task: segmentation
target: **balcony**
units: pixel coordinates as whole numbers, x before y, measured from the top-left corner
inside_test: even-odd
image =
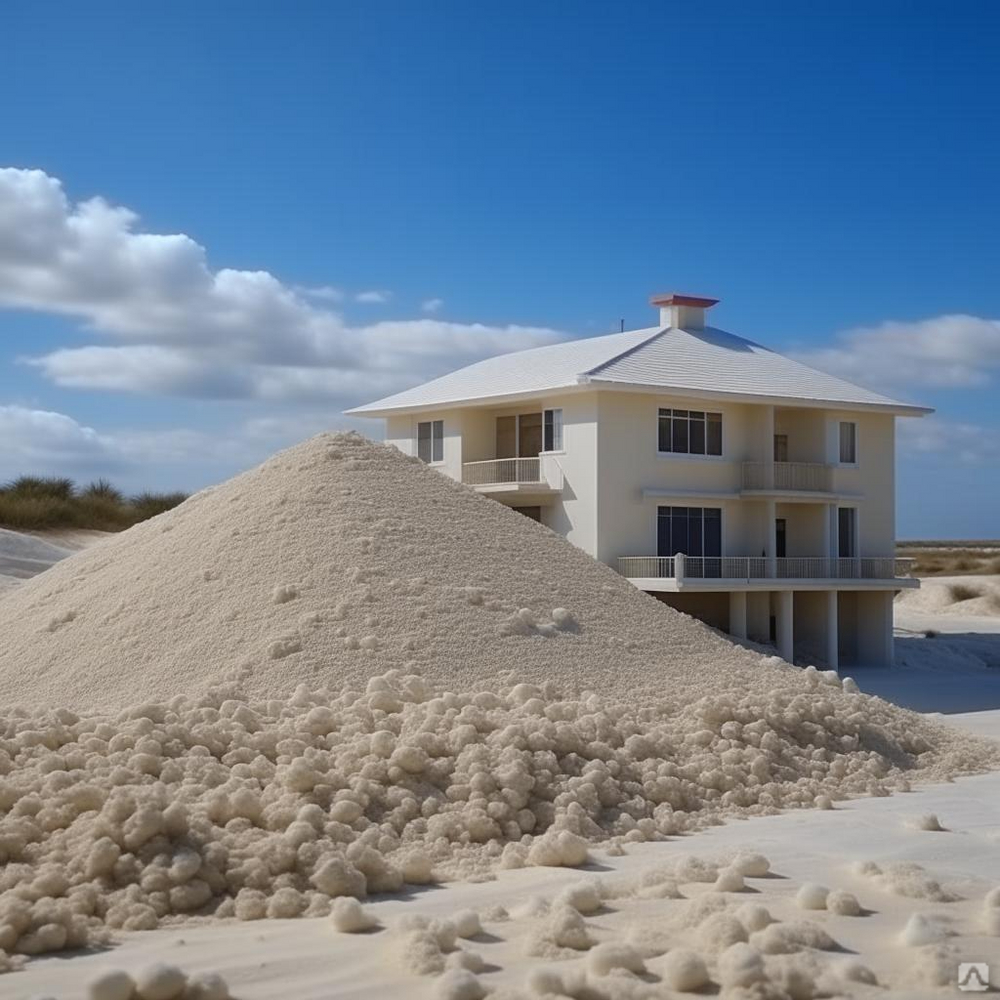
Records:
[[[829,589],[833,583],[853,589],[870,589],[876,584],[883,586],[889,584],[896,589],[918,585],[911,575],[914,560],[891,557],[789,557],[773,558],[753,556],[701,557],[679,555],[672,557],[646,556],[627,556],[618,559],[618,571],[645,589],[673,590],[678,589],[795,589],[800,588]]]
[[[820,463],[784,462],[767,462],[747,461],[742,464],[742,491],[781,492],[796,492],[829,493],[833,491],[833,465]]]
[[[508,458],[462,463],[462,482],[481,492],[496,494],[522,494],[542,495],[560,493],[563,487],[562,470],[554,459],[544,457]]]

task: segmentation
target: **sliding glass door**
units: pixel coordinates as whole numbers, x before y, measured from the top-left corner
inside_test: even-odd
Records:
[[[721,508],[659,506],[657,516],[657,534],[658,556],[674,556],[681,553],[688,557],[685,562],[685,575],[699,577],[721,577]]]

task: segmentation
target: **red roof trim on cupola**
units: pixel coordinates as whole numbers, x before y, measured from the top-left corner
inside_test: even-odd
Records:
[[[663,307],[675,305],[702,308],[709,308],[718,303],[718,299],[695,296],[678,293],[670,293],[662,295],[654,295],[650,300],[651,306]]]

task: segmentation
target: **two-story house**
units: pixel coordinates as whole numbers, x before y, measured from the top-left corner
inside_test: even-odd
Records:
[[[657,327],[539,347],[489,359],[348,412],[385,418],[387,442],[549,527],[666,603],[739,637],[776,644],[781,656],[825,663],[890,664],[893,658],[892,600],[898,589],[919,586],[895,553],[894,418],[931,412],[848,383],[705,323],[705,313],[717,300],[674,294],[651,299],[661,314]]]

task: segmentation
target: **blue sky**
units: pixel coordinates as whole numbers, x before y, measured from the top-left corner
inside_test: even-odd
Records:
[[[58,17],[35,3],[7,4],[0,74],[0,166],[11,168],[0,185],[0,479],[28,469],[111,476],[130,487],[198,487],[326,426],[342,426],[341,409],[499,350],[652,323],[649,293],[677,289],[720,296],[716,324],[939,412],[903,428],[899,461],[899,534],[961,537],[1000,536],[1000,261],[996,246],[1000,166],[1000,9],[985,3],[792,4],[291,2],[60,5]]]

